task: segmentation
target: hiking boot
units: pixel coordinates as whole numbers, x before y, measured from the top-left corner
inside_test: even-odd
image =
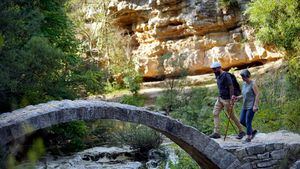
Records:
[[[213,133],[208,137],[215,139],[221,138],[221,135],[218,133]]]
[[[251,142],[251,139],[250,138],[246,138],[243,142],[243,143],[247,143]]]
[[[236,137],[236,139],[242,139],[246,134],[246,133],[242,131],[242,132],[239,133]]]
[[[254,138],[258,131],[257,130],[253,130],[252,133],[251,139],[253,139]]]

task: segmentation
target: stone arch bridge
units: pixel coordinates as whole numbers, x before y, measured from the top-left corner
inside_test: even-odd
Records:
[[[0,115],[0,141],[1,145],[6,145],[12,141],[32,132],[36,130],[45,128],[56,124],[80,120],[113,119],[127,122],[131,122],[145,125],[154,129],[160,132],[172,140],[188,153],[202,168],[210,168],[208,169],[220,168],[225,169],[236,168],[241,165],[240,161],[231,153],[221,148],[216,142],[194,128],[183,124],[176,120],[162,114],[133,106],[111,102],[107,102],[96,100],[77,100],[73,101],[69,100],[64,100],[60,101],[53,101],[46,103],[30,106]]]

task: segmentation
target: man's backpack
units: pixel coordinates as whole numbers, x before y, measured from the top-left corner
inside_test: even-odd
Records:
[[[232,80],[234,89],[234,95],[237,96],[241,95],[241,89],[239,84],[234,74],[228,72],[228,73],[230,76]]]

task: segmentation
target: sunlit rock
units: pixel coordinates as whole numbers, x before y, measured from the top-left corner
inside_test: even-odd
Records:
[[[136,68],[142,73],[144,77],[154,78],[169,75],[176,75],[184,68],[190,74],[201,74],[210,71],[209,66],[212,61],[220,61],[225,68],[240,66],[245,64],[258,63],[264,63],[281,58],[283,54],[269,47],[265,47],[256,41],[254,35],[254,30],[249,27],[244,25],[245,19],[243,12],[247,7],[248,0],[238,0],[239,7],[233,9],[221,7],[218,0],[201,1],[195,0],[191,1],[177,0],[147,0],[142,1],[124,0],[115,0],[110,3],[110,14],[114,15],[113,22],[115,26],[130,32],[136,37],[136,48],[133,49],[133,54],[136,61]],[[174,58],[183,60],[177,64],[170,64]],[[165,58],[165,54],[171,54],[171,57]]]

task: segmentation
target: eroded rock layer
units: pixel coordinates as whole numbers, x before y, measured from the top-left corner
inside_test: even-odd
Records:
[[[245,16],[243,12],[247,7],[248,0],[239,0],[238,5],[230,7],[221,6],[219,0],[119,0],[114,0],[110,3],[109,12],[114,18],[114,25],[126,31],[132,36],[133,52],[137,68],[147,78],[156,78],[168,75],[175,75],[186,70],[191,74],[198,74],[205,73],[210,71],[209,66],[212,61],[220,61],[224,68],[228,68],[256,62],[264,63],[268,61],[275,60],[283,56],[279,52],[272,50],[272,48],[263,46],[257,42],[253,36],[253,30],[244,24],[245,20]]]

